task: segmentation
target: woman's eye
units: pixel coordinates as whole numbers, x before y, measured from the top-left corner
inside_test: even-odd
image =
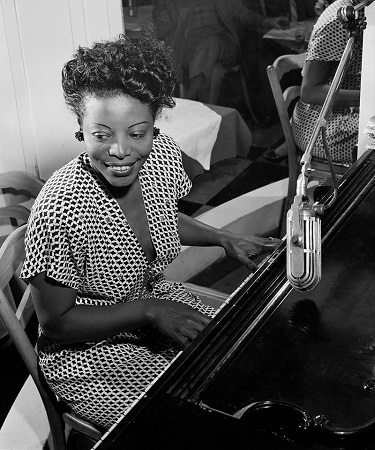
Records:
[[[133,134],[132,132],[130,136],[134,139],[139,139],[143,138],[146,134],[145,132],[134,132]]]
[[[94,137],[97,141],[102,142],[106,141],[108,138],[109,137],[105,134],[98,133],[94,133]]]

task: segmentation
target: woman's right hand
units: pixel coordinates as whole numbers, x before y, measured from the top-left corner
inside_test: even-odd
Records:
[[[136,301],[120,302],[112,305],[102,306],[76,304],[77,290],[67,286],[47,276],[45,272],[41,272],[30,281],[32,296],[39,322],[44,333],[49,339],[62,344],[67,344],[102,339],[119,333],[138,329],[147,325],[155,325],[161,333],[167,336],[185,348],[210,321],[210,318],[189,306],[180,302],[155,298],[144,298]]]
[[[146,37],[151,38],[155,37],[156,32],[156,28],[153,22],[147,22],[142,25],[141,33]]]
[[[147,310],[147,316],[149,323],[155,325],[162,334],[168,337],[184,348],[200,333],[211,320],[211,318],[201,313],[197,310],[181,302],[158,299],[145,299],[145,302],[149,302]]]
[[[266,17],[263,22],[263,28],[266,30],[275,29],[279,30],[285,27],[285,17]]]

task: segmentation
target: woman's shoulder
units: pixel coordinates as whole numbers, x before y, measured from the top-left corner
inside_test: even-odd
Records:
[[[347,35],[340,22],[337,17],[337,10],[341,7],[348,5],[348,0],[338,0],[332,4],[322,13],[314,27],[312,35],[309,44],[306,56],[306,60],[336,61],[340,59],[345,48],[347,40]]]
[[[170,162],[172,163],[179,162],[182,158],[181,148],[172,137],[161,132],[154,141],[153,144],[153,149],[150,155],[152,161],[154,160],[162,163],[166,163]]]
[[[48,179],[43,187],[44,192],[48,191],[49,195],[64,195],[65,192],[69,193],[73,190],[75,185],[79,182],[80,176],[82,169],[81,170],[80,155],[70,161],[60,168],[54,171]]]
[[[55,209],[60,215],[66,210],[73,211],[72,206],[74,204],[78,205],[86,203],[83,197],[83,191],[87,191],[89,180],[87,170],[85,170],[83,153],[58,169],[48,178],[34,204],[34,209],[39,211],[48,210],[51,214]]]
[[[165,134],[161,133],[154,141],[152,151],[148,159],[144,165],[141,172],[142,176],[150,180],[151,182],[161,186],[167,186],[172,189],[174,189],[182,183],[184,183],[185,178],[187,178],[183,165],[182,158],[182,153],[180,148],[173,138]]]
[[[163,148],[166,146],[172,148],[172,149],[180,152],[181,151],[179,146],[175,140],[170,136],[162,132],[160,132],[153,142],[153,147],[158,148]]]
[[[318,19],[315,25],[315,29],[321,32],[326,31],[333,27],[336,31],[340,29],[344,35],[345,33],[341,23],[338,18],[337,13],[340,8],[343,8],[351,4],[349,0],[337,0],[332,3],[326,8]]]

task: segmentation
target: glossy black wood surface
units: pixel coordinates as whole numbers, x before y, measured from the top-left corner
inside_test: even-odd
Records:
[[[322,280],[314,290],[307,292],[294,291],[287,281],[285,270],[285,241],[230,297],[217,316],[193,343],[183,352],[137,404],[108,434],[96,448],[100,450],[133,449],[290,449],[375,449],[375,207],[375,152],[367,152],[340,182],[339,197],[335,204],[322,218]],[[330,193],[321,202],[327,202]]]

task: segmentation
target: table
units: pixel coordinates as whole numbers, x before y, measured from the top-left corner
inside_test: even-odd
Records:
[[[251,132],[239,113],[236,109],[214,105],[207,104],[207,106],[220,115],[222,119],[215,144],[212,149],[210,165],[214,164],[229,158],[238,157],[246,158],[250,149],[252,141],[252,136]],[[190,179],[194,179],[198,175],[204,172],[203,166],[196,160],[183,153],[183,161],[184,167]]]
[[[291,22],[289,28],[283,30],[277,29],[272,29],[264,34],[263,38],[271,45],[277,46],[283,53],[302,53],[306,51],[307,47],[314,24],[314,20],[307,20],[305,21],[295,22]],[[296,41],[296,31],[302,29],[304,37],[304,41]]]
[[[241,157],[246,158],[250,149],[252,141],[252,134],[244,120],[236,109],[216,105],[206,104],[184,99],[176,99],[177,105],[169,114],[173,114],[174,110],[179,108],[178,114],[175,114],[173,120],[179,120],[174,130],[168,134],[181,146],[183,163],[186,172],[191,180],[208,169],[213,164],[226,159],[236,157]],[[218,115],[220,124],[215,131],[208,123],[206,128],[191,126],[183,120],[183,113],[181,113],[186,104],[195,104],[207,107],[210,110]],[[192,142],[196,142],[200,135],[206,133],[218,133],[215,140],[214,135],[212,141],[207,140],[207,145],[212,147],[210,153],[209,162],[205,164],[200,158],[193,157],[194,151],[185,152],[182,143],[188,139]],[[168,115],[168,108],[162,113]],[[212,118],[207,118],[207,123],[210,119],[212,123]],[[159,126],[158,120],[155,126]],[[162,133],[164,128],[160,126]],[[178,138],[181,133],[181,140]]]

